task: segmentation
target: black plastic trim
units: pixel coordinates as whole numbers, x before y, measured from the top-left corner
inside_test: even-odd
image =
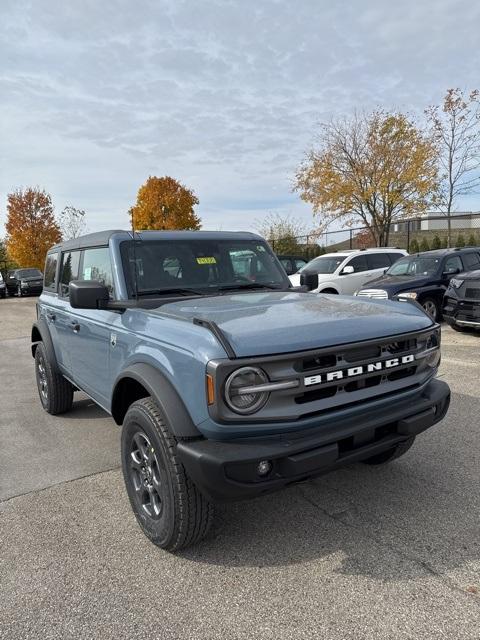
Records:
[[[235,352],[233,348],[225,335],[217,324],[213,321],[205,319],[194,317],[192,322],[196,325],[201,326],[209,330],[217,339],[220,343],[224,349],[229,359],[234,359],[237,357]]]
[[[392,404],[391,410],[386,413],[383,407],[347,420],[339,420],[327,426],[277,436],[237,439],[230,441],[215,441],[203,439],[192,442],[179,442],[177,448],[179,456],[189,475],[202,492],[211,500],[221,502],[249,498],[279,489],[288,484],[313,477],[350,463],[360,461],[387,450],[427,429],[441,420],[447,412],[450,400],[450,389],[444,381],[433,380],[416,399]],[[254,469],[260,460],[270,460],[273,471],[264,479],[255,477]]]
[[[114,383],[111,404],[111,413],[116,423],[121,424],[129,405],[128,398],[124,398],[122,381],[128,378],[133,379],[141,385],[156,402],[169,428],[177,438],[198,438],[202,436],[195,426],[181,398],[173,386],[161,372],[148,363],[137,363],[131,365],[121,372]]]

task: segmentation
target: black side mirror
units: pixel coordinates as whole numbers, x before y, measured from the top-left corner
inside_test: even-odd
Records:
[[[70,304],[73,308],[84,309],[97,309],[101,306],[109,301],[109,292],[106,286],[95,280],[77,280],[75,281],[71,281],[69,287],[69,296]]]
[[[300,280],[300,285],[307,287],[308,290],[312,290],[318,288],[318,274],[305,272],[301,273]]]

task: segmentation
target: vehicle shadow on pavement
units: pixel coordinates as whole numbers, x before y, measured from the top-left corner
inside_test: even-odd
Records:
[[[109,414],[95,403],[88,397],[78,398],[80,399],[75,398],[72,409],[68,413],[68,419],[103,419],[109,417]]]
[[[278,567],[321,559],[329,565],[336,564],[335,572],[348,575],[366,575],[381,580],[407,579],[416,576],[441,575],[454,569],[466,572],[465,581],[474,580],[480,558],[480,540],[478,536],[479,491],[474,446],[459,452],[455,439],[457,408],[467,401],[474,416],[480,411],[480,400],[457,395],[448,419],[440,426],[423,435],[405,457],[382,467],[355,465],[252,501],[218,506],[216,527],[210,537],[195,548],[186,550],[180,555],[196,562],[233,567]],[[474,422],[465,437],[474,440],[476,427]],[[464,460],[464,468],[458,466],[458,455]]]

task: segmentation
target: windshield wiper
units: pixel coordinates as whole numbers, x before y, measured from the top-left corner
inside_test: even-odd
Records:
[[[231,290],[235,290],[239,289],[241,290],[256,289],[260,289],[264,288],[272,290],[276,290],[283,289],[282,285],[278,285],[257,283],[237,283],[239,284],[227,285],[222,285],[217,288],[221,291]]]
[[[163,289],[150,289],[146,290],[144,289],[137,292],[137,296],[156,295],[167,295],[172,294],[172,295],[195,296],[199,296],[204,295],[205,292],[194,289],[188,288],[167,288]]]

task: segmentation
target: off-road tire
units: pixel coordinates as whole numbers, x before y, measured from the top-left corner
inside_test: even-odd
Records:
[[[56,415],[64,413],[72,408],[74,389],[70,382],[64,378],[62,374],[55,370],[48,358],[44,345],[40,341],[35,350],[35,368],[37,387],[42,405],[45,410],[52,415]],[[46,393],[44,393],[45,389],[44,384],[46,385]]]
[[[156,545],[166,550],[174,552],[196,543],[205,537],[213,522],[214,508],[189,478],[177,455],[177,440],[171,432],[156,403],[149,397],[134,402],[127,411],[123,424],[121,440],[121,452],[124,480],[132,508],[139,524],[146,536]],[[147,457],[142,459],[140,450],[133,452],[136,446],[135,436],[146,439],[151,445],[152,464],[148,467]],[[151,491],[155,481],[157,489],[157,506],[161,511],[153,517],[146,510],[152,510],[148,500],[149,493],[148,486]],[[137,458],[146,466],[144,471],[139,470]],[[140,474],[146,472],[150,467],[150,481]]]
[[[415,436],[413,436],[408,439],[383,452],[366,459],[361,462],[371,465],[380,465],[389,463],[405,454],[411,447],[415,441]]]

